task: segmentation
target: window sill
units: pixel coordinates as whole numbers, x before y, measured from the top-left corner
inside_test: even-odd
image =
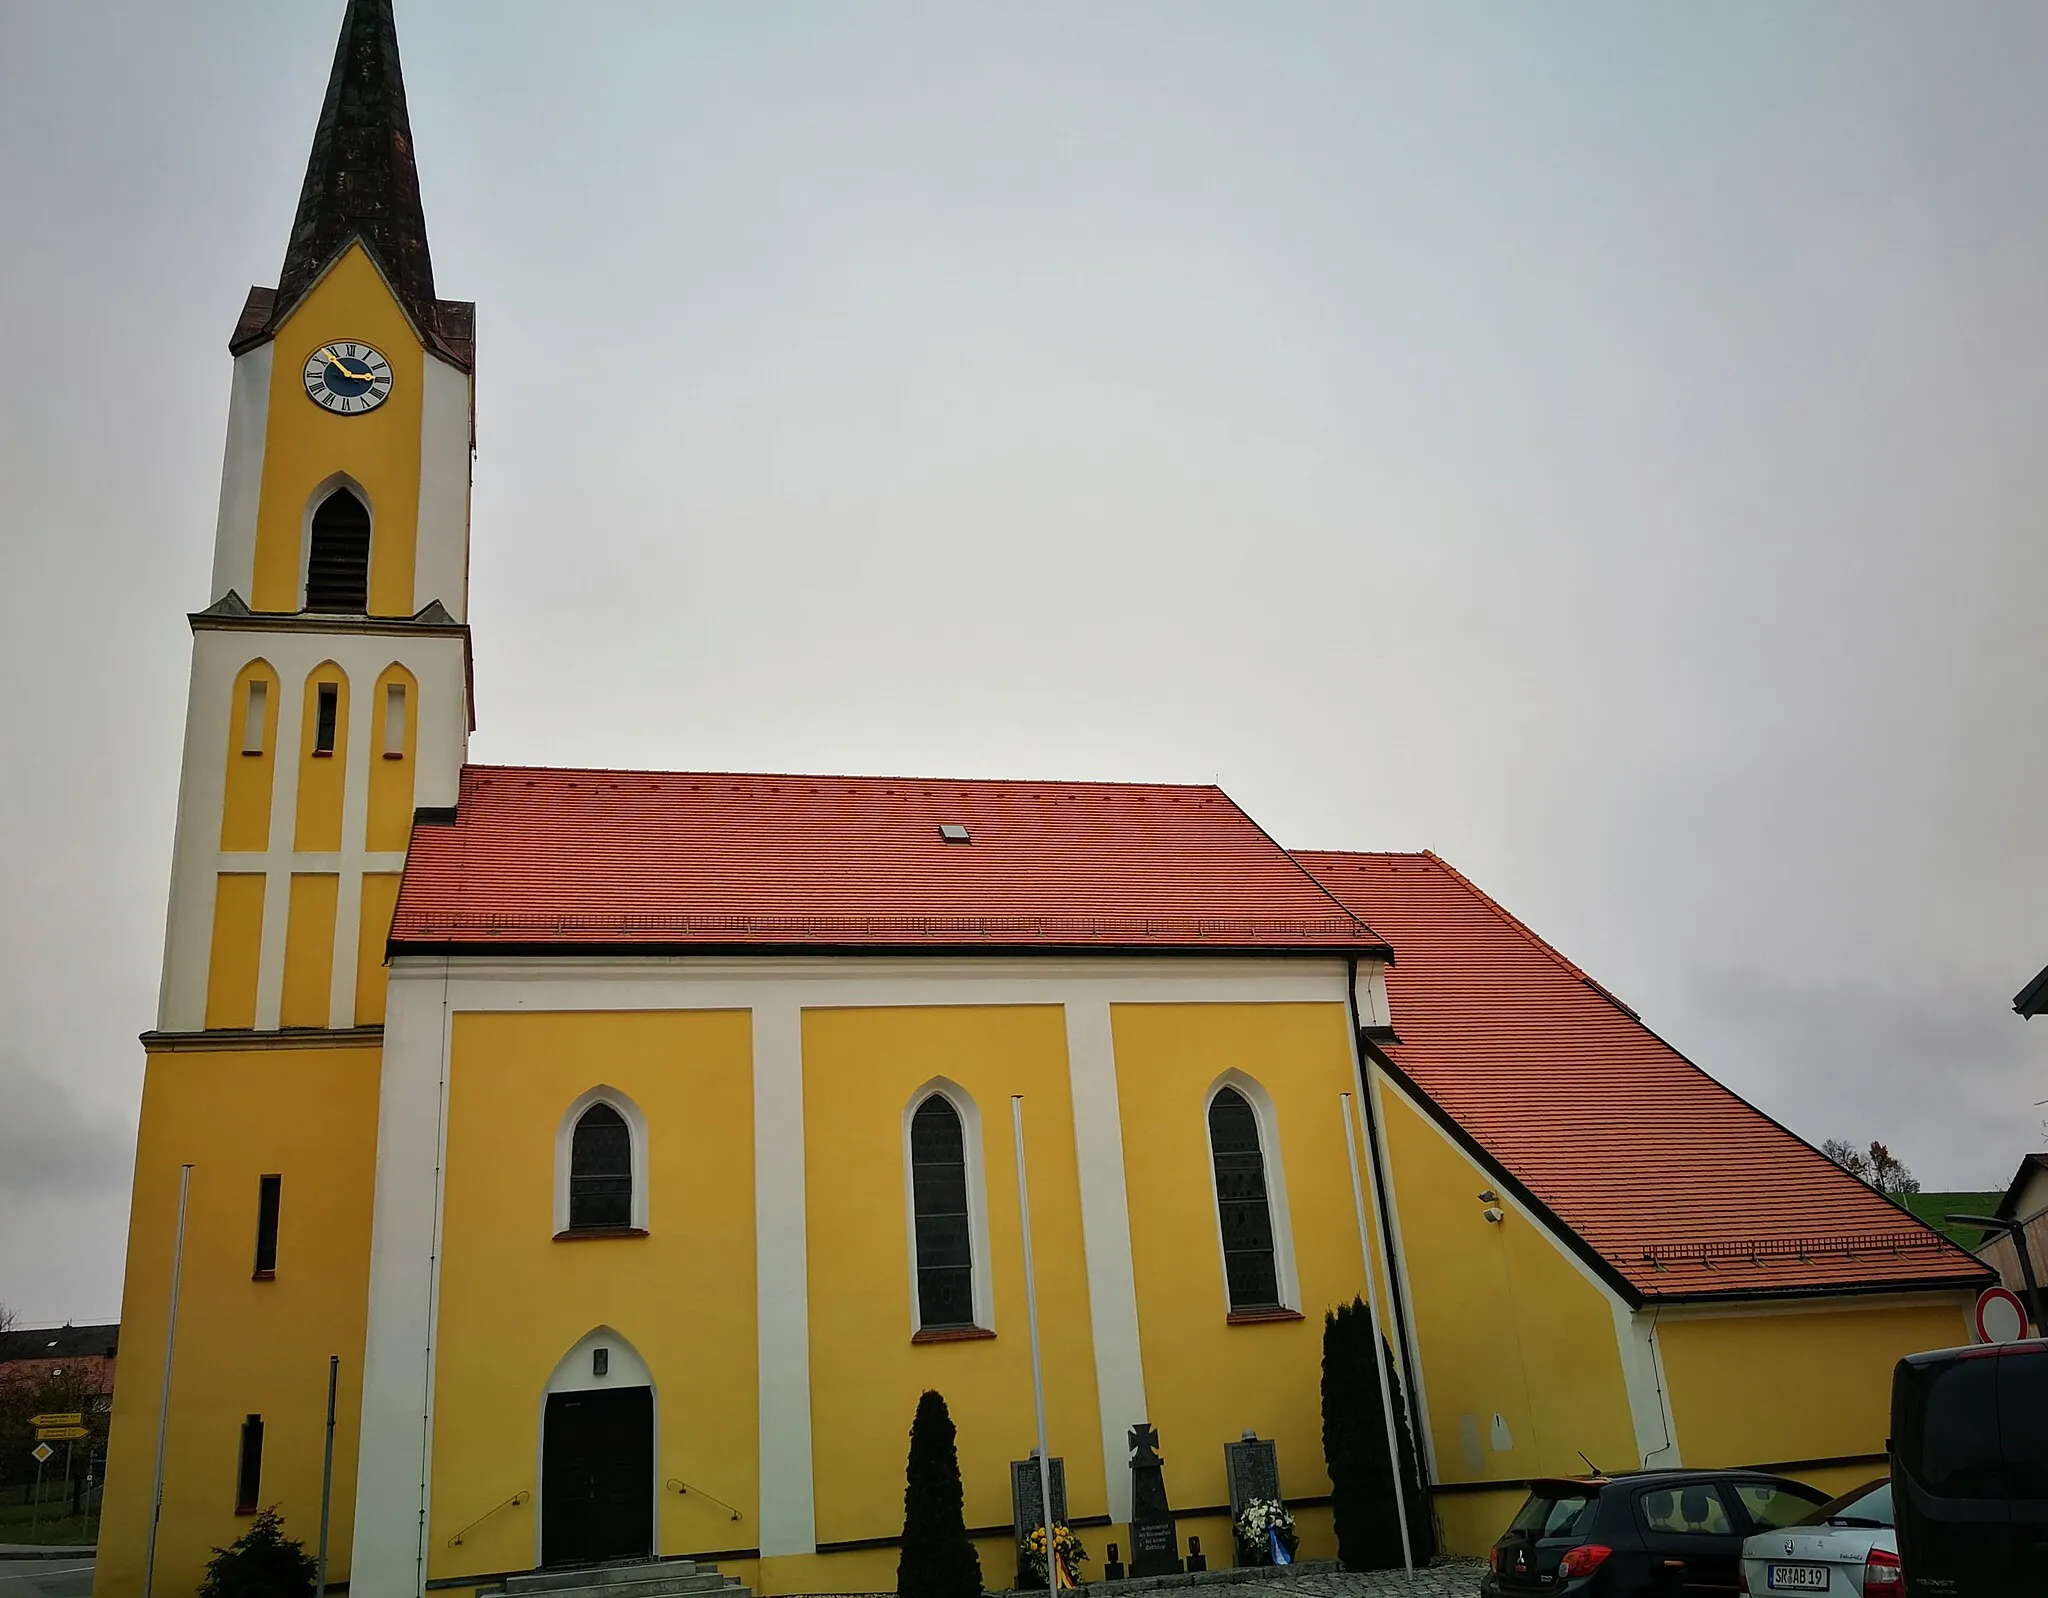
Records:
[[[276,1273],[274,1269],[258,1269],[252,1272],[252,1281],[263,1282],[276,1280]]]
[[[403,753],[395,751],[385,751],[381,757],[386,760],[400,760],[404,758]]]
[[[915,1332],[911,1340],[913,1344],[926,1344],[993,1339],[996,1335],[992,1330],[971,1326],[965,1327],[922,1329]]]
[[[254,1506],[246,1507],[237,1506],[233,1513],[238,1517],[253,1517],[259,1513],[258,1509]]]
[[[1230,1312],[1227,1317],[1227,1324],[1234,1325],[1302,1321],[1305,1317],[1301,1312],[1283,1307]]]
[[[261,758],[265,752],[263,749],[245,749],[239,751],[244,757]]]
[[[334,754],[333,749],[316,749],[310,752],[312,758],[332,758]]]
[[[649,1234],[646,1228],[628,1227],[596,1227],[574,1228],[558,1232],[553,1235],[553,1240],[558,1242],[626,1238],[646,1238]]]

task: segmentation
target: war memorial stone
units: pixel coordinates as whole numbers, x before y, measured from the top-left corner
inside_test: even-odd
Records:
[[[1225,1443],[1226,1477],[1229,1487],[1231,1516],[1234,1527],[1248,1503],[1255,1500],[1282,1501],[1277,1465],[1277,1450],[1274,1441],[1259,1439],[1254,1431],[1246,1431],[1238,1442]],[[1251,1562],[1242,1543],[1233,1537],[1238,1565]]]
[[[1035,1450],[1032,1458],[1011,1462],[1014,1525],[1018,1566],[1018,1588],[1043,1583],[1028,1583],[1026,1577],[1026,1545],[1033,1531],[1044,1524],[1039,1462]],[[1068,1524],[1063,1457],[1055,1456],[1047,1460],[1052,1502],[1052,1520],[1054,1524]]]
[[[1131,1547],[1131,1576],[1142,1577],[1182,1574],[1175,1525],[1164,1484],[1162,1462],[1157,1451],[1157,1432],[1151,1425],[1142,1422],[1131,1427],[1128,1434],[1132,1478]]]

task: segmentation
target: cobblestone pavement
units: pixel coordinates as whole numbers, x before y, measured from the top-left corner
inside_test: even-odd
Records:
[[[1303,1574],[1283,1581],[1245,1584],[1228,1589],[1229,1598],[1405,1598],[1475,1598],[1486,1565],[1477,1560],[1450,1560],[1417,1571],[1412,1579],[1403,1571],[1361,1573],[1336,1570]]]

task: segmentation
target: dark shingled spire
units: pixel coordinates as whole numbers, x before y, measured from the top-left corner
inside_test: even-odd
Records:
[[[293,305],[352,235],[360,237],[422,329],[432,326],[435,293],[391,0],[349,0],[278,287],[278,303]]]
[[[391,0],[349,0],[277,290],[253,289],[229,348],[236,354],[268,338],[350,239],[361,240],[427,343],[466,370],[471,365],[472,305],[436,299]]]

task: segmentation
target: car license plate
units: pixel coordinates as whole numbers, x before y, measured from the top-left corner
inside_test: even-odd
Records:
[[[1825,1565],[1795,1564],[1770,1564],[1767,1573],[1767,1587],[1775,1591],[1826,1591],[1830,1584],[1829,1571]]]

